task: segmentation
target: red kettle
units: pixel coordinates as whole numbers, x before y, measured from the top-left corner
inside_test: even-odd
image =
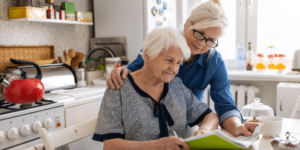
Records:
[[[44,85],[41,81],[42,77],[42,72],[40,67],[36,63],[28,61],[12,59],[9,60],[14,64],[21,65],[32,65],[36,68],[37,74],[34,78],[31,79],[27,79],[27,77],[26,72],[23,71],[21,75],[24,79],[15,79],[11,81],[6,80],[5,78],[8,71],[9,70],[5,70],[0,79],[0,83],[3,87],[3,95],[6,100],[7,101],[11,103],[18,104],[25,104],[39,101],[43,98],[45,91]]]

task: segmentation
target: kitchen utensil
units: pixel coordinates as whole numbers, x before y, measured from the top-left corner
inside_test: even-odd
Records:
[[[247,105],[243,107],[242,106],[241,112],[243,117],[250,117],[257,116],[255,117],[264,116],[274,116],[274,112],[272,108],[266,105],[263,105],[263,103],[260,103],[260,98],[254,98],[254,103]]]
[[[260,123],[264,123],[264,125],[261,132],[265,138],[272,138],[278,136],[282,131],[282,118],[277,117],[265,116],[260,116],[262,117],[258,117],[258,119]]]
[[[21,77],[25,79],[18,79],[12,80],[10,81],[5,79],[7,71],[9,70],[6,70],[2,75],[1,80],[0,78],[0,83],[3,87],[3,95],[6,100],[7,101],[11,103],[18,104],[25,104],[39,101],[43,98],[45,91],[44,85],[41,81],[42,77],[42,73],[41,69],[36,63],[32,62],[13,59],[9,59],[13,64],[22,65],[32,65],[34,66],[37,73],[35,77],[32,79],[27,79],[27,74],[24,70],[21,75]]]
[[[69,65],[67,64],[68,60],[66,50],[64,50],[63,53],[65,64]]]
[[[290,149],[288,150],[293,149],[299,149],[299,147],[300,143],[298,142],[297,138],[296,138],[289,133],[291,132],[285,132],[287,133],[283,136],[277,136],[270,140],[270,143],[274,150],[283,150]]]
[[[77,79],[76,74],[73,69],[69,66],[65,64],[51,64],[47,65],[41,65],[40,67],[42,71],[42,80],[41,80],[44,85],[46,93],[47,92],[57,89],[64,89],[75,88],[77,84]],[[36,70],[31,66],[26,66],[22,67],[18,67],[18,68],[14,70],[10,70],[9,73],[19,76],[22,74],[21,70],[25,71],[27,74],[27,76],[33,76],[36,74]]]
[[[79,54],[77,55],[79,55],[77,59],[72,68],[74,69],[75,68],[78,66],[84,57],[85,55],[83,53],[79,52]]]
[[[58,59],[59,63],[62,63],[62,59],[61,56],[58,56]]]
[[[300,50],[296,50],[294,53],[292,63],[292,71],[300,71]]]
[[[73,59],[71,61],[71,67],[74,68],[74,65],[77,60],[79,57],[79,52],[76,52],[75,58],[74,56]]]
[[[68,52],[68,65],[71,66],[71,61],[74,56],[75,58],[76,52],[74,49],[70,49]]]

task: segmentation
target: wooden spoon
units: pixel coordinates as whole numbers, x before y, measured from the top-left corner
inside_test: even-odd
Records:
[[[58,56],[58,59],[59,63],[62,63],[62,59],[61,56]]]
[[[66,50],[64,50],[63,53],[65,63],[67,64],[68,59],[67,58]]]
[[[76,62],[79,57],[79,51],[78,53],[77,51],[75,56],[71,61],[71,65],[69,65],[73,68],[76,66],[74,66]]]
[[[68,55],[69,59],[68,57],[68,63],[66,63],[70,66],[72,64],[70,64],[73,57],[75,57],[76,53],[77,52],[73,49],[71,49],[68,51]]]
[[[85,55],[83,53],[79,52],[79,56],[74,64],[72,68],[75,69],[80,63],[81,62]]]

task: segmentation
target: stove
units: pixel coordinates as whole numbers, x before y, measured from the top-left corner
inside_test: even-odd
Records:
[[[52,132],[61,129],[65,128],[64,109],[63,104],[55,102],[51,100],[47,100],[43,99],[44,100],[30,104],[24,105],[16,104],[12,104],[4,100],[0,100],[0,149],[13,149],[13,147],[29,142],[41,139],[38,132],[40,128],[45,128],[48,132]]]
[[[0,115],[7,113],[13,113],[11,112],[21,111],[23,110],[32,108],[41,106],[46,105],[52,104],[54,103],[53,101],[45,100],[44,99],[38,102],[27,104],[22,104],[24,105],[18,104],[13,104],[8,102],[4,100],[0,100]]]

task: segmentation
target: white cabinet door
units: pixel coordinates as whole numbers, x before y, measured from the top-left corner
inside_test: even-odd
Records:
[[[77,124],[82,123],[86,121],[94,119],[98,117],[98,113],[100,108],[101,102],[103,100],[100,100],[96,101],[80,105],[73,107],[72,107],[65,109],[65,113],[66,127],[69,127]]]
[[[290,118],[295,105],[298,97],[300,94],[300,84],[298,84],[290,83],[290,86],[280,86],[283,84],[279,84],[277,87],[277,95],[276,112],[276,116],[280,117],[289,118]],[[298,113],[297,116],[300,120],[300,113]]]

